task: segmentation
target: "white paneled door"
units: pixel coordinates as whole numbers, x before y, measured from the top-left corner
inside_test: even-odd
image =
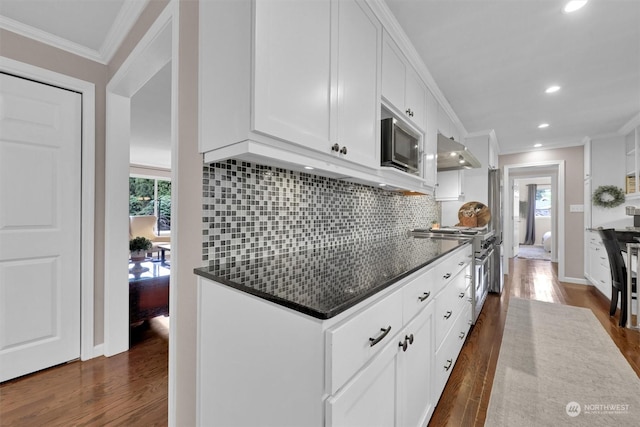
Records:
[[[81,152],[81,94],[1,73],[0,74],[0,382],[80,357]]]

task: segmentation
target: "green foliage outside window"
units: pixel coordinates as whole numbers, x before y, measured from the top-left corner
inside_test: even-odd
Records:
[[[157,188],[158,196],[156,201],[155,194],[155,180],[148,178],[129,177],[129,215],[154,215],[157,207],[158,217],[158,230],[170,230],[171,220],[171,182],[164,180],[157,180]]]

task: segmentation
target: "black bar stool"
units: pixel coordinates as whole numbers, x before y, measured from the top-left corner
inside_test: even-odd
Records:
[[[625,326],[627,317],[627,271],[621,248],[614,229],[605,229],[599,228],[598,231],[601,237],[609,259],[612,283],[612,293],[610,311],[611,316],[615,315],[619,294],[621,294],[621,311],[619,323],[620,326]],[[633,272],[632,283],[632,292],[636,295],[632,295],[633,300],[637,298],[637,276]]]

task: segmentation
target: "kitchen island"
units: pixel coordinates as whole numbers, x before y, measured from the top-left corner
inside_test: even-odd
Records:
[[[470,327],[470,277],[471,246],[468,239],[427,239],[404,236],[311,249],[240,262],[233,265],[216,265],[195,269],[200,277],[198,288],[198,369],[197,412],[199,425],[339,426],[370,421],[387,425],[422,425],[430,416]]]

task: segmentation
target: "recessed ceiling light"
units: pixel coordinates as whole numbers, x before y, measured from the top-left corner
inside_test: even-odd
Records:
[[[379,186],[383,187],[387,185],[383,183],[381,183],[380,182]]]
[[[549,127],[549,124],[547,123],[543,123],[537,126],[541,129]]]
[[[550,93],[554,93],[560,90],[560,86],[559,86],[556,85],[548,87],[545,91],[545,93],[550,94]]]
[[[458,154],[455,152],[451,152],[450,155],[452,157],[454,157]]]
[[[537,148],[542,147],[542,144],[541,143],[537,143],[533,145],[535,146],[533,147]]]
[[[589,0],[569,0],[565,5],[563,9],[564,14],[565,13],[571,13],[576,11],[580,9],[584,6],[585,6],[588,1]]]
[[[304,169],[311,170],[315,169],[314,168],[309,166],[304,166]]]

